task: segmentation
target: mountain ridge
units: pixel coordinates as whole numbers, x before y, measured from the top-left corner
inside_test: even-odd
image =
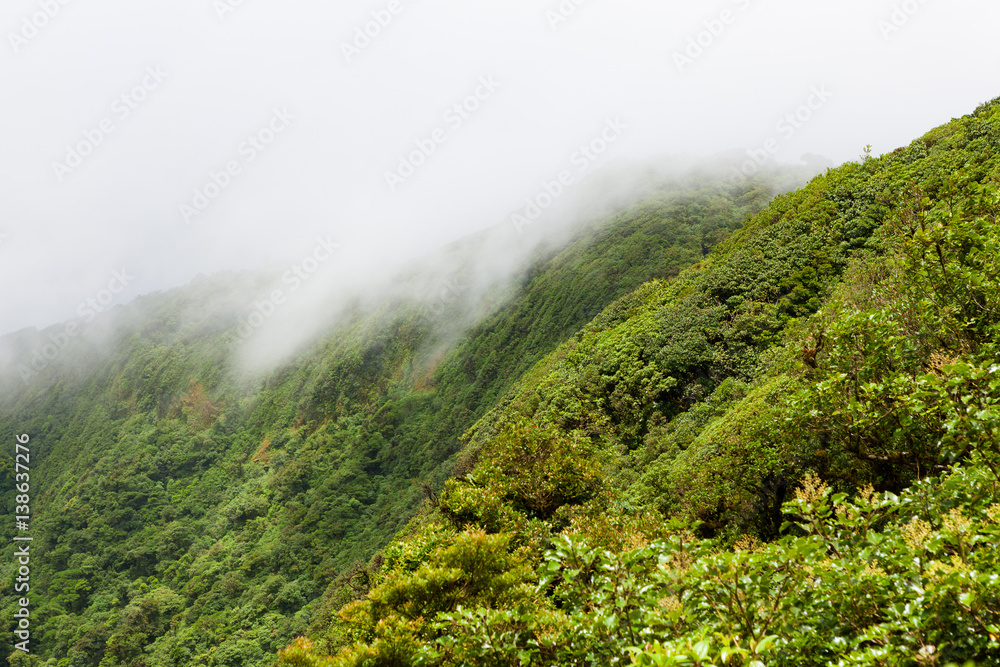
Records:
[[[766,180],[735,188],[699,176],[608,221],[583,228],[566,248],[543,251],[531,272],[506,291],[494,288],[490,315],[456,338],[452,333],[468,305],[459,298],[428,303],[409,298],[406,290],[380,304],[346,305],[353,318],[272,371],[242,374],[233,367],[238,321],[268,281],[250,274],[228,274],[204,279],[187,288],[149,295],[99,317],[26,384],[17,377],[17,355],[0,376],[18,386],[0,405],[0,433],[30,432],[36,444],[32,483],[37,504],[35,584],[40,591],[33,621],[43,634],[44,655],[83,664],[131,664],[143,661],[223,664],[222,654],[233,664],[267,664],[281,647],[305,629],[327,583],[376,551],[404,526],[425,496],[436,494],[448,475],[462,432],[523,370],[610,301],[657,273],[688,264],[769,199]],[[48,329],[22,342],[22,355],[46,341]],[[714,215],[691,219],[690,206],[714,206]],[[13,481],[4,463],[5,503],[13,497]],[[747,196],[733,207],[713,201],[734,196]]]
[[[378,558],[329,589],[323,620],[280,654],[279,664],[330,667],[409,664],[869,665],[992,664],[1000,658],[1000,603],[994,583],[1000,566],[990,548],[1000,515],[1000,381],[996,381],[1000,305],[997,260],[1000,243],[1000,99],[878,159],[870,156],[828,171],[797,191],[778,197],[702,260],[669,282],[653,281],[618,300],[524,375],[500,402],[467,432],[459,473]]]

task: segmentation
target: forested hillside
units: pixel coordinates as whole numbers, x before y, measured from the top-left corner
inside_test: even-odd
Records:
[[[269,283],[264,275],[219,275],[105,313],[49,362],[25,375],[22,361],[64,329],[22,332],[0,339],[0,438],[31,435],[31,654],[2,647],[7,664],[85,667],[190,665],[336,667],[435,665],[1000,665],[1000,432],[1000,155],[1000,99],[883,157],[863,156],[782,195],[777,174],[737,184],[689,174],[608,219],[585,224],[561,247],[540,250],[515,284],[494,285],[476,305],[464,297],[429,303],[400,295],[360,301],[332,328],[278,368],[249,374],[239,365],[241,308]],[[0,456],[4,509],[10,517],[22,501],[8,448]],[[477,282],[471,259],[450,277],[456,293]],[[9,643],[18,601],[4,594],[4,641]],[[5,592],[17,581],[17,561],[1,562]],[[17,529],[8,521],[0,531],[9,545]]]
[[[895,665],[1000,664],[1000,562],[995,545],[1000,533],[1000,225],[1000,105],[998,99],[881,158],[862,156],[775,200],[705,258],[673,279],[654,279],[619,299],[539,362],[467,431],[455,474],[381,554],[330,586],[307,634],[281,652],[280,664],[302,666],[481,665]]]
[[[698,261],[773,197],[771,177],[735,184],[695,174],[666,185],[653,196],[610,219],[586,225],[562,248],[542,252],[517,284],[492,293],[494,307],[464,333],[449,329],[464,302],[430,303],[397,298],[357,312],[287,364],[262,376],[246,376],[235,362],[241,310],[267,282],[266,277],[243,274],[204,278],[185,288],[152,295],[103,315],[49,362],[24,370],[32,355],[67,329],[20,332],[3,340],[0,436],[9,443],[21,432],[31,436],[31,654],[13,650],[11,638],[18,596],[3,596],[3,658],[11,664],[76,666],[149,665],[269,665],[293,638],[325,628],[345,577],[357,572],[404,527],[427,497],[436,502],[461,447],[460,435],[488,412],[522,375],[613,302],[651,279],[670,279]],[[0,455],[4,511],[13,517],[17,495],[11,449]],[[5,591],[13,590],[17,562],[3,560],[0,569]],[[462,286],[474,267],[458,267],[454,281]],[[5,521],[0,532],[9,545],[16,527]]]

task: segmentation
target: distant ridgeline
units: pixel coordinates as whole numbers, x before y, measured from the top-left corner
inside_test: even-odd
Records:
[[[323,651],[375,638],[333,621],[338,607],[472,539],[488,541],[490,557],[512,565],[520,591],[542,552],[573,513],[599,512],[598,502],[624,503],[625,479],[637,469],[627,450],[651,457],[656,446],[634,449],[651,433],[667,434],[671,420],[694,410],[720,409],[714,387],[726,373],[738,378],[730,396],[741,396],[761,362],[757,326],[776,342],[789,317],[809,309],[809,298],[795,296],[779,311],[747,310],[746,323],[712,311],[745,342],[716,365],[688,371],[668,365],[697,361],[679,348],[669,364],[597,338],[673,284],[694,294],[685,273],[769,203],[791,175],[781,169],[735,182],[699,172],[673,179],[644,200],[598,223],[584,225],[559,248],[543,251],[516,282],[489,292],[491,308],[472,311],[462,298],[435,305],[403,297],[351,310],[351,315],[275,370],[248,375],[236,363],[247,307],[269,283],[268,276],[224,274],[41,332],[28,330],[0,338],[0,474],[5,521],[0,524],[4,544],[30,535],[30,589],[11,595],[21,567],[10,548],[0,560],[3,586],[0,658],[13,665],[108,666],[273,665],[278,652],[303,635],[320,638]],[[580,386],[545,378],[577,347]],[[19,434],[30,435],[30,481],[22,482],[13,447]],[[30,530],[20,530],[13,520],[22,499],[19,484],[30,484]],[[865,241],[870,228],[830,256],[829,276]],[[14,648],[22,608],[30,619],[30,653]],[[399,634],[437,647],[430,624]],[[648,513],[669,493],[649,481]],[[815,291],[828,274],[793,279]],[[458,262],[454,279],[460,286],[475,270]],[[541,495],[526,504],[503,483]],[[640,505],[623,505],[617,516],[631,522]],[[535,455],[497,449],[531,442]],[[527,411],[537,388],[553,392]],[[454,569],[456,592],[464,589],[462,567]],[[715,335],[705,328],[706,348],[716,350]],[[478,422],[463,453],[461,435]],[[446,325],[469,322],[459,333]],[[419,623],[439,623],[432,613]]]

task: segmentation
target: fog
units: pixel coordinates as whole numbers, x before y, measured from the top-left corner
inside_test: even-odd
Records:
[[[845,0],[826,3],[785,0],[525,0],[340,2],[239,0],[6,0],[0,13],[4,148],[0,161],[0,334],[67,321],[220,271],[262,268],[288,277],[284,296],[312,294],[285,310],[300,321],[334,296],[383,289],[399,268],[469,234],[499,225],[508,231],[503,248],[478,250],[492,277],[505,276],[544,233],[534,219],[527,237],[520,221],[545,192],[566,220],[598,211],[615,174],[631,165],[709,157],[735,148],[764,167],[819,154],[836,163],[856,159],[869,144],[875,154],[887,152],[998,95],[1000,48],[994,35],[1000,8],[994,0]]]

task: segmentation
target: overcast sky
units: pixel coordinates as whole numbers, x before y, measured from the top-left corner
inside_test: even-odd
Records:
[[[880,155],[1000,94],[1000,4],[993,0],[717,0],[348,0],[5,0],[0,10],[3,148],[0,163],[0,333],[71,319],[86,299],[113,293],[116,302],[186,283],[199,273],[286,264],[314,253],[320,236],[340,244],[343,261],[362,272],[388,271],[396,262],[510,218],[564,170],[573,173],[573,186],[588,172],[627,159],[682,153],[706,156],[738,146],[769,161],[795,162],[805,153],[819,153],[838,163],[857,158],[867,143]]]

